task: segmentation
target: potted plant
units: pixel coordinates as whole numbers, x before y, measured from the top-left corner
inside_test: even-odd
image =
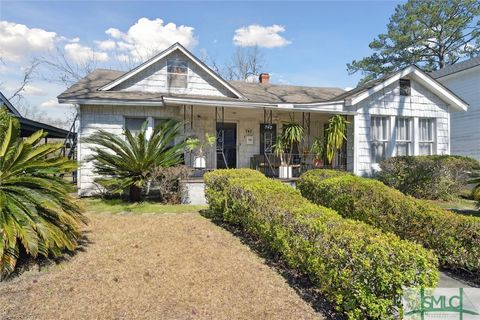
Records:
[[[287,160],[286,154],[287,148],[287,143],[282,134],[276,138],[276,142],[273,146],[274,153],[280,160],[279,174],[279,178],[284,179],[291,178],[292,176],[292,168]]]
[[[325,154],[325,139],[320,138],[316,138],[312,144],[310,151],[312,153],[313,157],[313,164],[315,168],[319,168],[323,167],[323,161]]]
[[[293,150],[295,143],[300,143],[303,138],[304,128],[292,120],[289,122],[284,124],[282,129],[282,133],[276,140],[274,147],[274,152],[280,159],[279,178],[283,179],[287,179],[292,178],[292,168],[291,163],[293,155]]]
[[[194,163],[193,167],[197,169],[206,169],[206,164],[205,149],[208,147],[213,146],[216,141],[216,137],[207,133],[206,133],[203,141],[196,137],[191,137],[186,140],[186,148],[190,153],[197,149],[194,159]]]

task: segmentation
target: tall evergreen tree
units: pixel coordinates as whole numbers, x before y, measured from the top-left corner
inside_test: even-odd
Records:
[[[375,52],[371,55],[360,60],[355,60],[347,65],[347,69],[350,74],[361,72],[364,76],[361,82],[377,78],[383,74],[395,71],[410,65],[415,64],[427,71],[433,71],[455,63],[463,58],[477,56],[480,52],[480,2],[476,0],[409,0],[407,3],[397,6],[387,26],[387,32],[379,35],[368,46]]]

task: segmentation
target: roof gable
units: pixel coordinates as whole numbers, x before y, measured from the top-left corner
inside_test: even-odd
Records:
[[[364,85],[354,89],[336,98],[345,99],[347,105],[355,105],[379,91],[385,88],[391,84],[407,76],[412,79],[418,82],[429,90],[454,109],[458,111],[466,111],[468,107],[467,103],[457,96],[447,88],[434,79],[415,65],[412,65],[395,73],[387,75],[379,79],[368,82]]]
[[[0,92],[0,102],[6,106],[9,111],[9,112],[18,117],[22,117],[21,116],[20,112],[16,109],[4,95]]]
[[[178,59],[186,59],[189,65],[188,68],[195,76],[207,84],[221,92],[224,96],[243,99],[244,97],[236,88],[223,79],[190,52],[178,43],[175,44],[133,69],[98,89],[101,91],[109,91],[128,86],[128,82],[134,82],[144,80],[148,81],[148,76],[153,77],[155,72],[166,73],[166,62],[169,58]],[[165,83],[163,87],[165,91],[168,89]],[[184,92],[188,94],[188,89]],[[191,80],[189,75],[189,81]]]

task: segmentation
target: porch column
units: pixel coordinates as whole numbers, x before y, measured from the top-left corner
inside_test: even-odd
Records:
[[[419,125],[419,119],[418,117],[414,117],[413,120],[413,155],[419,155],[419,142],[418,144],[419,138],[419,129],[418,131]]]
[[[359,175],[358,157],[359,135],[359,117],[358,115],[354,115],[352,120],[353,124],[349,125],[349,128],[351,128],[351,134],[348,133],[348,127],[347,130],[347,144],[348,150],[353,153],[353,161],[347,162],[347,170],[352,170],[355,175]],[[349,145],[348,141],[352,141],[352,145]]]
[[[154,127],[154,120],[152,116],[148,116],[150,117],[147,117],[147,123],[146,136],[148,139],[152,135]]]

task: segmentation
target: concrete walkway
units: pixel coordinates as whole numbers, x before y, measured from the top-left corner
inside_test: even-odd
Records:
[[[440,272],[440,279],[438,287],[443,288],[476,288],[480,287],[480,286],[477,285],[473,286],[466,282],[458,279],[453,278],[449,275],[443,272]]]

